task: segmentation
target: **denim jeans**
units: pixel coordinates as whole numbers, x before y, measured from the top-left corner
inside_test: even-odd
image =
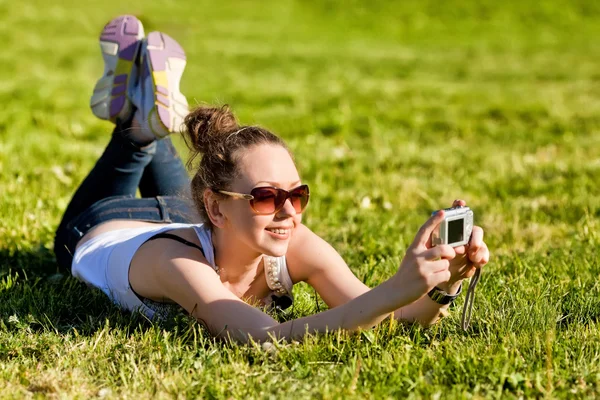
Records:
[[[129,123],[116,127],[105,150],[93,168],[74,194],[56,231],[54,249],[60,268],[70,271],[76,244],[89,230],[101,223],[115,219],[128,219],[153,222],[200,223],[189,196],[190,185],[189,176],[170,139],[166,138],[141,147],[131,142],[126,136]],[[142,198],[135,198],[138,187]]]

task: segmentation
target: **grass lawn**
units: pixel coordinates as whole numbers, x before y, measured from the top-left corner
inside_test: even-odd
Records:
[[[0,59],[0,398],[48,397],[65,398],[113,397],[298,398],[600,398],[600,189],[600,3],[592,1],[403,1],[156,1],[0,1],[2,51]],[[264,125],[281,135],[294,151],[301,174],[314,195],[303,221],[337,248],[358,277],[373,287],[394,273],[408,244],[432,210],[449,206],[455,198],[464,198],[475,211],[476,223],[484,227],[492,256],[478,288],[472,326],[466,333],[458,327],[464,295],[456,303],[451,315],[430,329],[386,323],[376,329],[353,335],[336,333],[276,346],[274,353],[255,346],[217,344],[193,322],[184,316],[160,323],[119,311],[108,299],[72,278],[58,274],[52,249],[53,233],[71,196],[107,143],[112,126],[94,118],[88,107],[89,95],[103,68],[97,38],[104,23],[120,13],[133,13],[143,21],[147,32],[161,29],[177,39],[188,52],[188,65],[182,84],[190,103],[230,104],[243,123]],[[317,301],[311,288],[298,284],[293,318],[317,312]],[[179,138],[177,148],[188,154]]]

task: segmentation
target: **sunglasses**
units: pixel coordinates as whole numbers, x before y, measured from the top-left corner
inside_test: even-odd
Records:
[[[302,185],[288,191],[277,187],[258,187],[251,190],[250,194],[246,194],[226,191],[222,190],[217,190],[217,192],[223,194],[236,198],[249,200],[251,208],[258,214],[268,215],[277,213],[282,209],[287,199],[290,199],[292,205],[297,213],[302,213],[308,204],[309,196],[309,189],[308,185]]]

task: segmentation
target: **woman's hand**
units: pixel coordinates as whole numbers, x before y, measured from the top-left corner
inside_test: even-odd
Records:
[[[484,232],[482,228],[478,226],[474,226],[472,232],[471,237],[468,244],[454,248],[456,256],[450,261],[449,271],[451,275],[450,280],[437,286],[448,293],[458,290],[458,283],[464,279],[469,278],[474,275],[476,269],[482,267],[489,262],[489,251],[487,246],[483,240]],[[465,200],[454,200],[452,207],[466,206]]]
[[[434,287],[451,280],[451,274],[449,270],[450,262],[456,255],[454,249],[448,245],[430,246],[432,233],[444,218],[444,211],[440,210],[434,215],[421,227],[407,251],[396,274],[392,278],[406,297],[407,304],[416,300],[423,296]]]

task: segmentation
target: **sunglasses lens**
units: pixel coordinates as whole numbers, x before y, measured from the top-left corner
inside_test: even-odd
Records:
[[[251,191],[251,195],[255,198],[250,201],[251,206],[258,214],[271,214],[276,212],[283,207],[288,197],[288,192],[282,189],[267,187],[262,187],[260,188],[256,188]],[[309,190],[307,185],[302,185],[289,192],[289,197],[294,208],[297,213],[301,213],[305,208],[309,199]]]
[[[293,206],[296,212],[299,213],[303,212],[308,203],[309,197],[309,190],[307,185],[303,185],[297,188],[296,188],[290,192],[290,198]]]
[[[281,196],[275,188],[256,188],[251,191],[251,195],[254,196],[254,199],[250,201],[252,208],[258,213],[263,214],[267,214],[275,212],[277,206],[281,201]]]

